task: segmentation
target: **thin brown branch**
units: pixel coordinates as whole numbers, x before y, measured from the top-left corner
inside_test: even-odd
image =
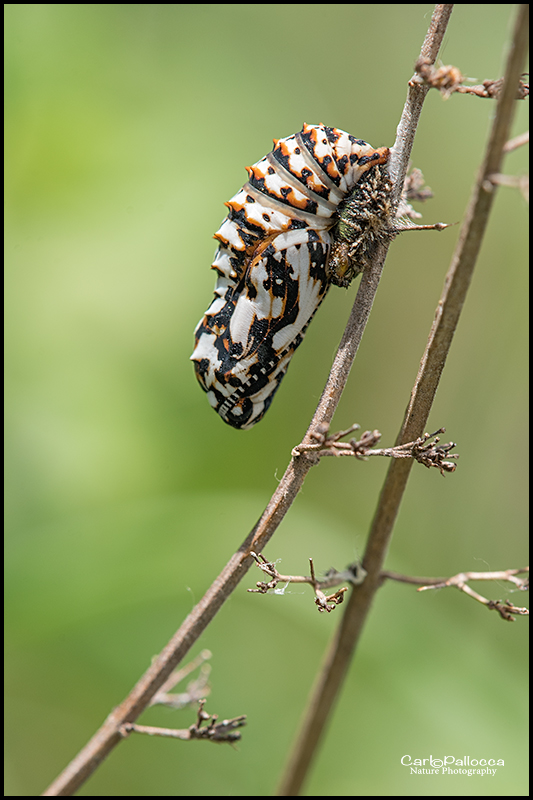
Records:
[[[175,709],[183,708],[196,703],[207,696],[211,691],[208,683],[211,667],[205,662],[213,656],[209,650],[204,650],[181,669],[174,671],[152,699],[149,705],[163,705]],[[199,677],[188,684],[185,692],[179,693],[172,693],[172,689],[198,667],[200,667]]]
[[[482,98],[493,99],[499,97],[503,84],[503,79],[487,80],[483,81],[482,85],[472,86],[459,86],[455,89],[458,93],[471,94]],[[516,92],[514,99],[522,100],[529,96],[529,85],[520,80]]]
[[[488,176],[488,181],[494,186],[502,186],[510,188],[519,189],[526,202],[529,202],[529,175],[507,175],[499,173],[493,173]]]
[[[432,578],[409,576],[386,570],[381,570],[379,583],[380,587],[386,580],[419,585],[418,591],[445,588],[453,586],[492,610],[497,609],[504,620],[514,621],[513,615],[529,615],[529,609],[515,606],[509,602],[496,601],[483,597],[466,584],[470,581],[507,581],[513,584],[518,590],[525,591],[529,590],[529,567],[488,572],[463,572],[448,578]],[[258,567],[271,579],[257,582],[255,589],[248,589],[247,592],[265,594],[272,591],[283,595],[288,584],[308,584],[313,587],[316,597],[315,601],[320,611],[332,611],[338,605],[342,603],[347,589],[343,588],[330,595],[325,595],[325,590],[346,581],[354,585],[362,583],[366,576],[366,572],[359,563],[351,565],[341,572],[331,568],[321,580],[315,577],[313,561],[310,557],[310,576],[286,575],[280,573],[273,562],[269,562],[263,555],[252,553]],[[276,589],[279,583],[286,584],[282,590]],[[528,573],[526,578],[518,578],[521,573]]]
[[[504,149],[504,153],[508,153],[520,147],[524,146],[529,143],[529,131],[524,132],[524,133],[514,137],[505,144]]]
[[[444,433],[445,429],[441,428],[432,434],[426,433],[414,441],[388,448],[372,449],[382,436],[378,430],[364,432],[358,440],[353,438],[348,442],[342,442],[341,439],[360,427],[356,423],[346,430],[327,435],[328,427],[327,423],[322,423],[311,434],[312,442],[308,444],[302,444],[293,448],[292,455],[299,456],[305,453],[312,456],[317,460],[325,456],[353,456],[360,460],[366,460],[370,457],[379,456],[400,459],[414,459],[428,468],[437,467],[443,476],[447,472],[454,472],[457,465],[444,458],[457,459],[459,454],[450,454],[450,450],[455,447],[455,443],[440,444],[440,439],[436,434]]]
[[[529,587],[529,578],[518,578],[517,576],[523,573],[529,573],[529,566],[524,568],[503,570],[499,571],[491,571],[477,572],[471,571],[459,573],[447,579],[433,579],[429,581],[425,580],[418,590],[419,591],[430,589],[444,588],[448,586],[458,586],[469,581],[507,581],[513,583],[519,590],[526,591]]]
[[[199,701],[199,708],[197,718],[197,722],[186,729],[174,729],[140,725],[132,723],[125,723],[121,726],[119,731],[122,737],[126,738],[133,732],[152,736],[156,735],[167,738],[175,738],[188,741],[195,739],[201,739],[221,743],[233,743],[241,739],[241,734],[234,729],[246,725],[246,714],[230,719],[226,719],[218,722],[218,715],[210,715],[203,711],[205,699]]]
[[[486,227],[494,196],[486,187],[487,176],[500,171],[504,145],[508,138],[513,112],[516,90],[527,52],[528,5],[520,5],[518,11],[502,92],[498,99],[492,128],[484,158],[462,228],[420,367],[397,441],[398,445],[415,440],[422,435],[465,299]],[[368,575],[363,584],[354,588],[347,601],[343,617],[311,694],[302,727],[289,760],[278,794],[282,796],[297,796],[302,787],[327,720],[342,685],[380,580],[380,575],[390,542],[393,528],[412,465],[412,459],[394,459],[390,465],[370,531],[363,563]],[[402,186],[410,149],[427,86],[412,80],[393,152],[397,158],[390,169],[396,171],[396,187]],[[434,63],[442,38],[434,39],[429,31],[421,56]],[[431,26],[443,30],[451,12],[451,6],[435,6],[434,18],[446,20]]]
[[[257,565],[270,579],[269,581],[260,581],[256,583],[256,588],[246,590],[251,593],[267,594],[267,592],[284,593],[285,589],[277,589],[278,584],[308,584],[312,586],[315,593],[315,602],[320,612],[330,612],[343,602],[345,593],[348,589],[342,588],[329,595],[325,595],[325,590],[345,581],[355,584],[360,583],[364,580],[366,573],[359,564],[353,564],[341,573],[333,569],[329,570],[325,577],[317,579],[315,575],[313,559],[309,559],[311,576],[284,575],[278,571],[274,563],[268,561],[262,554],[258,555],[252,552],[253,557]]]
[[[521,615],[529,615],[529,609],[522,607],[517,607],[508,600],[504,602],[500,600],[495,601],[484,597],[468,586],[468,581],[506,581],[512,583],[518,590],[527,591],[529,587],[529,575],[524,578],[516,577],[520,574],[529,572],[529,566],[525,568],[482,572],[467,572],[459,573],[447,579],[441,578],[426,578],[407,576],[386,570],[382,571],[380,577],[382,582],[387,579],[419,585],[418,591],[454,587],[486,606],[490,610],[497,610],[502,618],[508,621],[514,621],[514,616]]]
[[[416,77],[411,80],[415,82],[421,82],[432,88],[436,89],[447,99],[453,93],[471,94],[481,98],[492,99],[499,97],[503,86],[503,78],[495,80],[490,79],[486,80],[480,85],[473,86],[463,85],[464,77],[459,69],[452,65],[441,66],[437,68],[426,58],[421,57],[415,65]],[[516,90],[515,99],[522,100],[529,96],[529,85],[520,80]]]

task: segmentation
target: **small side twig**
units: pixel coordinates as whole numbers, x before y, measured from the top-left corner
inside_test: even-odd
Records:
[[[490,610],[497,610],[502,618],[508,621],[514,621],[514,615],[529,615],[529,609],[522,607],[517,607],[509,601],[493,600],[484,597],[468,586],[468,581],[507,581],[514,584],[521,591],[527,591],[529,587],[529,577],[521,578],[516,577],[522,573],[529,573],[529,566],[525,568],[482,572],[463,572],[446,579],[442,578],[421,578],[402,575],[391,571],[382,571],[380,577],[382,581],[387,579],[414,584],[421,584],[417,591],[423,591],[431,589],[447,588],[453,586],[484,605]]]
[[[234,729],[246,725],[246,714],[231,719],[227,719],[217,722],[218,715],[210,715],[203,711],[203,707],[206,702],[204,698],[199,703],[197,722],[186,729],[174,729],[140,725],[132,723],[125,723],[120,728],[120,734],[125,738],[133,732],[153,736],[153,735],[189,741],[195,739],[211,740],[218,743],[225,742],[232,743],[241,739],[241,734]],[[207,721],[207,725],[202,728],[202,723]]]
[[[420,57],[414,66],[416,75],[409,84],[413,85],[417,82],[422,83],[431,88],[437,89],[446,100],[453,93],[471,94],[481,98],[494,99],[500,95],[504,80],[503,78],[495,80],[491,79],[484,80],[480,85],[467,86],[462,84],[465,78],[458,68],[452,65],[444,65],[437,67],[426,57]],[[526,98],[529,94],[529,85],[520,80],[516,91],[515,99],[521,100]]]
[[[457,459],[459,455],[449,453],[456,445],[452,442],[445,444],[440,444],[440,439],[437,434],[445,432],[445,428],[441,428],[431,434],[427,433],[413,441],[387,448],[372,448],[382,436],[378,430],[364,432],[358,441],[354,437],[348,442],[343,442],[339,440],[361,427],[355,423],[348,429],[327,436],[329,428],[328,423],[321,423],[310,435],[311,442],[298,445],[291,451],[294,458],[304,453],[313,455],[317,462],[323,456],[353,456],[360,460],[365,460],[373,456],[380,456],[399,459],[412,458],[428,468],[437,467],[443,476],[447,472],[454,472],[457,465],[444,459]]]
[[[529,587],[529,576],[521,578],[517,576],[523,573],[529,573],[529,567],[485,572],[462,572],[449,578],[434,578],[410,576],[386,570],[381,571],[379,578],[380,585],[389,580],[417,585],[419,591],[443,588],[453,586],[484,605],[491,610],[497,610],[505,621],[514,621],[513,615],[529,615],[528,609],[516,606],[509,601],[493,600],[484,597],[468,586],[468,581],[508,581],[521,591],[527,591]],[[311,585],[316,593],[315,602],[320,611],[331,611],[343,602],[345,587],[330,595],[325,595],[325,590],[345,581],[357,586],[363,582],[367,574],[361,565],[357,563],[351,565],[341,572],[331,568],[322,579],[317,579],[315,575],[313,559],[309,559],[311,576],[281,575],[273,562],[268,562],[263,554],[250,553],[259,567],[271,580],[256,582],[256,589],[248,589],[247,592],[264,594],[271,592],[283,594],[285,589],[279,590],[275,587],[280,583],[287,584],[294,583]]]
[[[211,669],[210,665],[204,662],[211,658],[212,654],[209,650],[205,649],[181,669],[174,671],[154,696],[149,705],[163,705],[175,709],[179,709],[200,702],[201,698],[205,698],[211,692],[208,682]],[[172,694],[171,690],[188,676],[196,667],[200,667],[200,675],[188,684],[185,692]]]
[[[486,191],[491,191],[498,186],[519,189],[527,203],[529,203],[529,175],[509,175],[497,172],[487,175],[484,187]],[[515,137],[506,142],[503,149],[504,153],[509,153],[529,142],[529,131]]]
[[[505,153],[509,153],[522,146],[524,146],[529,143],[529,131],[527,131],[515,137],[506,142],[503,149]]]
[[[312,586],[315,593],[315,602],[320,612],[330,612],[344,601],[344,593],[348,591],[347,587],[343,587],[332,594],[326,595],[325,590],[346,581],[356,585],[362,582],[366,575],[365,570],[357,563],[350,565],[346,570],[339,572],[334,569],[329,570],[323,578],[317,579],[315,573],[313,559],[309,559],[311,576],[282,575],[276,568],[273,562],[269,562],[263,555],[251,551],[250,555],[255,559],[257,566],[271,579],[267,581],[260,581],[256,583],[256,588],[247,590],[248,592],[266,594],[267,592],[284,593],[276,588],[279,583],[287,584],[291,583],[308,584]]]
[[[529,202],[529,175],[508,175],[501,173],[491,173],[487,178],[487,183],[490,187],[490,191],[495,186],[503,186],[508,188],[519,189],[526,202]]]

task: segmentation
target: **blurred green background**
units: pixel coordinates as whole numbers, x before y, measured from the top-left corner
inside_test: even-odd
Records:
[[[190,361],[194,327],[211,300],[215,276],[209,269],[224,205],[246,180],[245,167],[269,152],[271,140],[297,132],[304,121],[340,127],[376,145],[392,145],[411,73],[432,14],[431,4],[6,4],[7,356],[7,790],[9,796],[39,794],[79,750],[159,652],[260,516],[315,408],[356,292],[333,289],[319,311],[265,420],[248,433],[224,426],[195,382]],[[309,795],[526,795],[525,618],[511,625],[455,591],[418,594],[411,586],[386,585],[380,593],[306,790]],[[415,464],[386,565],[391,569],[426,576],[524,566],[526,523],[526,203],[517,190],[501,189],[428,428],[445,425],[461,456],[457,473],[444,478]],[[247,594],[261,575],[251,571],[192,651],[212,650],[212,691],[205,709],[222,717],[248,714],[241,744],[233,748],[135,736],[119,747],[78,794],[90,796],[272,795],[318,666],[342,612],[317,614],[310,591],[296,587],[280,597]],[[384,444],[393,443],[401,421],[460,227],[440,233],[405,234],[393,243],[369,327],[333,425],[381,429]],[[305,573],[310,555],[320,571],[360,557],[388,463],[325,459],[312,473],[266,553],[288,573]],[[425,222],[461,220],[495,109],[490,101],[429,93],[412,155],[436,197],[422,208]],[[501,76],[515,5],[456,5],[440,56],[477,82]],[[506,759],[495,777],[413,777],[399,764],[403,754]],[[195,720],[195,710],[150,709],[140,722],[185,728]],[[504,585],[477,585],[480,591],[525,605],[525,598]],[[527,172],[522,149],[506,157],[505,172]],[[512,135],[526,129],[526,103],[519,103]]]

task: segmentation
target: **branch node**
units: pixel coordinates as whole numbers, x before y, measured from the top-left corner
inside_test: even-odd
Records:
[[[119,733],[126,739],[132,732],[152,736],[158,736],[189,741],[193,739],[207,739],[211,741],[233,743],[241,738],[241,734],[235,731],[235,728],[241,727],[246,724],[246,714],[232,719],[217,722],[218,715],[210,715],[203,711],[203,707],[206,701],[204,699],[199,702],[199,707],[196,724],[191,725],[188,729],[177,729],[140,725],[130,722],[126,722],[119,727]],[[202,727],[202,723],[208,721],[207,727]]]
[[[231,719],[227,719],[217,722],[218,715],[210,715],[203,711],[203,707],[205,703],[205,699],[200,702],[200,706],[198,711],[197,722],[189,727],[190,739],[207,739],[217,742],[233,742],[241,739],[241,734],[234,730],[246,724],[246,715],[241,715]],[[207,726],[202,727],[202,722],[208,721]]]
[[[285,590],[276,590],[277,583],[306,583],[312,586],[315,593],[315,603],[321,613],[334,611],[335,607],[343,602],[344,595],[348,590],[346,586],[331,594],[327,595],[325,590],[347,580],[354,585],[361,584],[366,576],[366,572],[360,564],[356,563],[352,564],[343,572],[339,572],[332,567],[321,580],[316,578],[313,559],[309,557],[310,571],[310,576],[283,575],[279,573],[273,562],[268,562],[263,555],[251,551],[250,555],[254,558],[258,567],[272,579],[267,582],[260,581],[256,583],[256,588],[247,590],[248,592],[265,594],[270,591],[280,594]]]
[[[437,89],[442,95],[444,99],[448,99],[454,92],[473,95],[482,98],[496,99],[500,95],[504,79],[502,78],[495,80],[488,79],[483,81],[481,85],[469,86],[462,85],[465,78],[457,67],[451,65],[441,66],[437,68],[433,66],[431,59],[424,57],[420,57],[415,65],[416,76],[410,81],[409,86],[421,84]],[[519,80],[516,92],[515,99],[523,101],[529,94],[529,84]]]
[[[458,68],[451,65],[441,66],[437,68],[434,66],[431,59],[422,55],[415,64],[416,77],[409,82],[410,87],[418,83],[427,85],[431,88],[435,88],[439,90],[445,100],[454,92],[457,91],[462,82],[464,77]]]
[[[456,445],[452,442],[445,444],[439,444],[440,440],[437,434],[445,432],[445,428],[441,428],[431,434],[426,433],[415,441],[389,448],[372,449],[382,436],[378,430],[364,432],[359,440],[352,438],[348,443],[339,440],[360,427],[356,423],[348,429],[327,436],[328,426],[323,422],[319,428],[315,429],[308,437],[314,440],[310,443],[304,442],[292,449],[293,458],[311,452],[316,464],[323,456],[353,456],[359,460],[367,461],[370,456],[382,456],[399,459],[412,458],[428,468],[434,467],[438,468],[442,475],[454,472],[457,465],[451,461],[446,461],[445,457],[456,460],[459,456],[450,452]]]

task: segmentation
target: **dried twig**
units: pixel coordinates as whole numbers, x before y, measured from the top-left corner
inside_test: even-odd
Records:
[[[487,176],[487,182],[492,186],[503,186],[505,187],[519,189],[526,202],[529,202],[529,175],[507,175],[499,173],[494,173]]]
[[[454,472],[457,465],[443,458],[457,459],[459,454],[450,454],[450,450],[455,447],[455,442],[439,445],[440,439],[437,434],[446,432],[444,427],[431,434],[426,433],[414,441],[388,448],[372,449],[382,436],[378,430],[364,432],[358,440],[352,438],[348,443],[339,440],[361,427],[355,423],[349,429],[327,436],[329,425],[322,422],[311,435],[312,442],[296,446],[292,452],[292,456],[299,456],[304,453],[311,454],[317,460],[324,456],[353,456],[360,460],[365,460],[373,456],[381,456],[399,459],[414,459],[428,468],[437,467],[443,476],[446,472]]]
[[[529,575],[524,578],[518,578],[518,574],[529,573],[529,566],[525,568],[482,572],[462,572],[447,579],[439,578],[422,578],[402,575],[391,571],[381,571],[381,581],[388,579],[413,584],[419,584],[418,592],[433,589],[438,589],[453,586],[484,605],[490,610],[497,610],[503,619],[514,622],[514,615],[529,615],[529,609],[522,607],[516,607],[509,601],[494,600],[488,599],[476,592],[468,585],[468,581],[507,581],[514,584],[521,591],[527,591],[529,587]]]
[[[241,734],[234,729],[246,725],[246,714],[227,720],[218,721],[218,715],[210,715],[203,711],[205,699],[199,701],[199,708],[197,718],[197,722],[186,729],[174,729],[140,725],[132,723],[124,723],[119,730],[123,738],[127,738],[132,732],[153,736],[154,735],[170,738],[175,738],[188,741],[195,739],[200,739],[212,741],[219,743],[225,742],[232,743],[241,739]],[[206,720],[208,725],[201,726]]]
[[[432,578],[408,576],[384,569],[380,574],[379,586],[387,579],[419,586],[418,591],[443,588],[454,586],[490,609],[497,609],[504,620],[514,621],[513,615],[529,615],[528,609],[514,606],[508,599],[506,603],[485,598],[468,586],[468,581],[507,581],[513,584],[518,590],[525,591],[529,590],[529,567],[524,568],[484,572],[463,572],[449,578]],[[255,589],[246,590],[251,593],[265,594],[269,592],[284,594],[286,589],[277,589],[278,584],[308,584],[312,586],[316,595],[315,601],[320,611],[331,611],[342,602],[347,589],[343,588],[331,595],[325,596],[325,590],[344,582],[349,582],[353,585],[361,584],[365,578],[367,573],[360,564],[356,563],[341,572],[331,568],[321,580],[315,577],[313,559],[309,559],[311,576],[285,575],[279,572],[273,562],[269,562],[263,555],[251,552],[257,566],[271,579],[267,581],[258,581]],[[516,576],[526,572],[528,577],[520,578]]]
[[[502,186],[519,189],[526,201],[529,202],[529,175],[508,175],[497,172],[487,175],[486,191],[491,191],[494,186]],[[529,131],[528,131],[506,142],[503,149],[505,153],[509,153],[529,142]]]
[[[509,153],[516,149],[529,143],[529,131],[526,132],[515,137],[508,141],[504,146],[504,153]]]
[[[250,552],[257,565],[270,579],[269,581],[260,581],[256,583],[256,588],[247,590],[248,592],[265,594],[269,592],[283,594],[284,590],[276,589],[279,583],[288,584],[292,583],[301,584],[308,584],[313,587],[315,594],[315,602],[320,612],[331,612],[335,607],[343,602],[344,594],[348,589],[342,588],[330,595],[325,595],[325,590],[346,581],[356,585],[364,580],[366,573],[360,564],[354,563],[341,573],[331,568],[323,578],[317,579],[315,575],[313,559],[309,559],[311,576],[304,576],[284,575],[279,572],[273,562],[269,562],[263,555]]]
[[[415,65],[415,76],[410,83],[421,82],[430,87],[439,90],[446,100],[454,92],[474,95],[478,97],[492,99],[498,98],[502,90],[504,79],[486,80],[480,85],[466,86],[461,83],[466,79],[457,67],[450,65],[435,67],[427,57],[420,57]],[[529,94],[529,85],[520,80],[516,92],[515,99],[524,100]]]
[[[181,669],[175,671],[152,698],[150,705],[163,705],[175,709],[183,708],[198,702],[211,692],[208,682],[211,667],[205,663],[212,655],[209,650],[203,650],[198,656]],[[177,694],[170,691],[199,666],[200,672],[199,676],[188,684],[186,692]]]

